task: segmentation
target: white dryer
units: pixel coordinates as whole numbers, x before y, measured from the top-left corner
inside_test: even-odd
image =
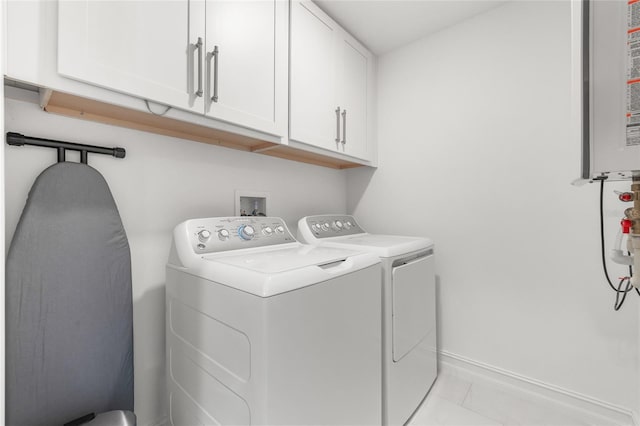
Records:
[[[311,247],[297,242],[281,219],[269,217],[231,217],[188,220],[175,228],[167,270],[166,305],[167,366],[170,421],[172,425],[333,425],[381,424],[381,355],[379,350],[381,342],[381,288],[379,259],[373,255],[344,248]]]
[[[425,238],[369,234],[365,232],[351,215],[322,215],[303,217],[298,224],[298,241],[319,246],[371,252],[382,260],[383,300],[383,344],[382,348],[383,368],[382,384],[383,394],[383,425],[403,425],[409,420],[427,394],[437,375],[436,320],[434,257],[433,241]]]

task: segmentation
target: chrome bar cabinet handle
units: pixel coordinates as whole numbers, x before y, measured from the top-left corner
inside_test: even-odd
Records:
[[[194,45],[198,52],[198,90],[194,93],[198,97],[202,97],[203,93],[202,82],[203,84],[202,78],[203,80],[202,73],[202,58],[203,60],[202,53],[203,41],[201,37],[198,37],[198,42]]]
[[[336,133],[336,137],[335,141],[336,143],[340,143],[340,107],[337,107],[336,111],[335,109],[336,117],[336,126],[337,124]]]
[[[213,95],[211,99],[212,102],[218,102],[218,71],[219,53],[219,49],[217,44],[212,52],[212,56],[214,61],[214,72]]]
[[[343,138],[341,143],[343,144],[343,147],[346,143],[346,129],[347,111],[345,110],[344,109],[342,113],[343,123]]]

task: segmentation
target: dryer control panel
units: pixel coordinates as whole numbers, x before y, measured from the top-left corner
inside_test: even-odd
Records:
[[[365,233],[365,232],[356,221],[353,216],[347,215],[319,215],[315,216],[309,216],[305,218],[306,223],[302,224],[298,223],[300,228],[304,225],[304,232],[307,237],[310,233],[313,237],[318,239],[323,238],[333,237]]]
[[[242,216],[238,217],[206,218],[188,220],[186,224],[187,233],[195,253],[203,254],[274,245],[296,242],[283,220],[276,217],[263,217]]]

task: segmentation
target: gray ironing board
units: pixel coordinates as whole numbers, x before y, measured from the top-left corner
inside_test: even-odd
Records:
[[[116,410],[133,410],[133,353],[131,269],[129,245],[118,211],[106,181],[96,170],[85,164],[60,162],[43,171],[33,185],[10,247],[6,264],[6,419],[9,426],[61,425],[92,412],[98,413]]]

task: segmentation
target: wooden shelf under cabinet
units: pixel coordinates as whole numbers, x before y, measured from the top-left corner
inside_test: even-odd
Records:
[[[56,91],[51,91],[49,95],[44,97],[43,107],[46,112],[82,119],[158,134],[205,143],[245,151],[252,152],[325,167],[340,169],[359,167],[364,165],[342,159],[336,158],[262,140],[175,119],[85,98]]]

